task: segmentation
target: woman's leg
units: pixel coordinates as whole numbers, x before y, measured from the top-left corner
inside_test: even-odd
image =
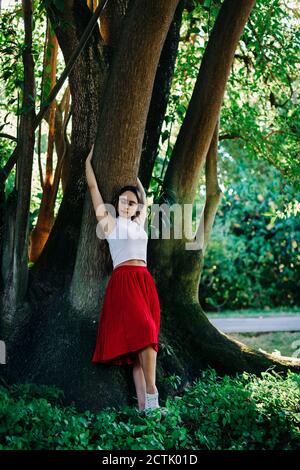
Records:
[[[149,394],[153,394],[157,392],[156,384],[156,361],[157,353],[152,346],[149,346],[138,352],[139,358],[142,368],[146,384],[146,392]]]
[[[139,356],[137,356],[137,359],[133,366],[133,377],[135,385],[137,397],[138,399],[138,408],[139,410],[143,410],[145,406],[145,399],[146,385],[144,373],[141,364],[139,360]]]

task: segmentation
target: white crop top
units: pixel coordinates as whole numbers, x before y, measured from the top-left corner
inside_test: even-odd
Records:
[[[136,259],[144,260],[147,264],[147,251],[148,235],[141,224],[132,220],[129,218],[118,216],[116,219],[116,224],[113,230],[106,238],[109,244],[109,248],[113,263],[113,267],[127,260]]]

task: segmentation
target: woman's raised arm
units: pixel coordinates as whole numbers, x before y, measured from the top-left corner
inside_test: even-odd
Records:
[[[143,225],[144,225],[147,215],[147,209],[148,205],[147,198],[144,188],[139,178],[137,176],[138,187],[141,194],[142,204],[140,210],[139,208],[140,212],[139,216],[137,216],[135,220],[139,223]]]
[[[94,144],[91,149],[85,162],[86,176],[87,183],[90,189],[93,187],[98,187],[94,172],[91,163],[91,157],[92,159]]]
[[[108,217],[113,218],[111,214],[107,211],[102,197],[100,193],[95,175],[92,167],[91,160],[93,153],[94,144],[93,145],[85,162],[86,176],[87,183],[89,187],[90,192],[93,205],[98,222],[105,221],[104,219]]]

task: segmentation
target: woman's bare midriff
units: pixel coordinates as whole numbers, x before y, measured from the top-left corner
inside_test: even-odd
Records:
[[[136,265],[147,266],[145,262],[145,261],[137,259],[132,259],[134,260],[127,260],[117,265],[116,265],[114,269],[119,266],[124,265]]]

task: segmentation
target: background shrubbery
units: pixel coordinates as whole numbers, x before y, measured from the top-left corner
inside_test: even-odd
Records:
[[[295,194],[294,189],[286,184],[274,169],[265,170],[263,162],[257,169],[250,162],[237,164],[223,158],[223,167],[236,166],[236,174],[232,183],[223,189],[224,194],[216,217],[210,242],[205,256],[204,267],[199,289],[201,304],[206,311],[216,311],[252,308],[253,309],[271,309],[279,306],[292,307],[300,305],[299,272],[300,268],[300,213],[299,208],[300,194]]]

